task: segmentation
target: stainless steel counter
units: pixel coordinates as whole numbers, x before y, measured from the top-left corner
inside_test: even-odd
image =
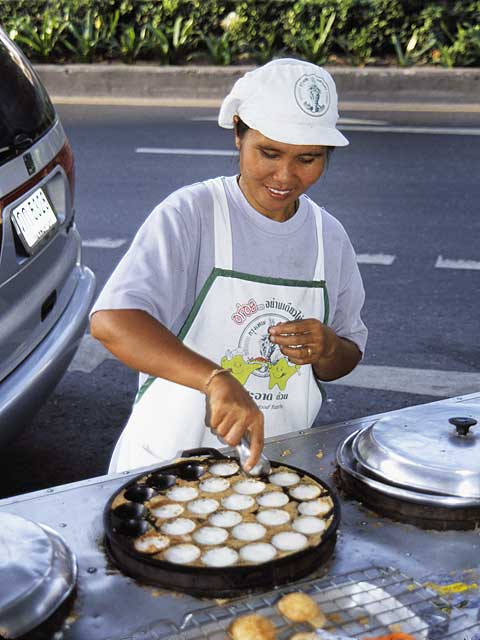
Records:
[[[161,619],[179,625],[186,614],[209,605],[213,602],[168,592],[140,584],[123,575],[110,564],[104,553],[102,515],[103,507],[112,493],[131,476],[137,472],[102,477],[1,500],[0,511],[16,514],[52,527],[62,535],[77,557],[79,566],[77,592],[71,613],[57,639],[100,640],[132,637],[135,632]],[[467,577],[480,573],[480,530],[446,532],[428,531],[380,517],[340,493],[341,522],[336,550],[328,565],[317,574],[333,576],[373,567],[393,567],[423,583],[445,584],[445,576],[451,576],[451,582],[457,585],[467,582]],[[310,471],[334,487],[335,453],[338,444],[353,431],[367,426],[380,415],[316,428],[287,437],[267,439],[266,450],[268,457]],[[477,406],[480,421],[480,393],[432,404],[454,403],[460,416],[462,403],[467,402]],[[457,591],[469,594],[468,588],[457,587]],[[414,408],[402,409],[406,413]]]

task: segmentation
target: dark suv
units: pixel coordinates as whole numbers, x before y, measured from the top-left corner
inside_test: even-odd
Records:
[[[95,278],[92,272],[81,263],[81,240],[74,221],[73,195],[74,191],[74,162],[72,151],[56,112],[41,82],[25,57],[0,28],[0,445],[12,438],[34,414],[64,374],[83,336],[95,291]]]

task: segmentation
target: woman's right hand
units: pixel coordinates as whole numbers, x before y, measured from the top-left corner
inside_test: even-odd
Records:
[[[245,465],[245,470],[249,471],[258,461],[264,445],[264,416],[245,388],[230,373],[214,376],[208,386],[207,397],[209,412],[209,425],[218,437],[230,446],[237,446],[240,442],[243,435],[247,434],[250,442],[250,456]]]

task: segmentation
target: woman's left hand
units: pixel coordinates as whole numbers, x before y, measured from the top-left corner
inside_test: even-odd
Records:
[[[278,344],[282,353],[293,363],[299,365],[314,364],[321,360],[334,358],[339,339],[333,330],[316,319],[310,318],[301,320],[281,323],[269,329],[270,339],[272,343]]]

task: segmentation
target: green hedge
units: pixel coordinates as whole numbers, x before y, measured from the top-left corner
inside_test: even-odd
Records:
[[[463,66],[478,66],[480,62],[480,0],[438,0],[434,2],[415,0],[234,0],[0,0],[0,24],[35,62],[85,62],[120,60],[125,62],[152,61],[161,64],[237,64],[262,63],[274,57],[292,55],[322,64],[333,63],[360,65],[375,64]]]

